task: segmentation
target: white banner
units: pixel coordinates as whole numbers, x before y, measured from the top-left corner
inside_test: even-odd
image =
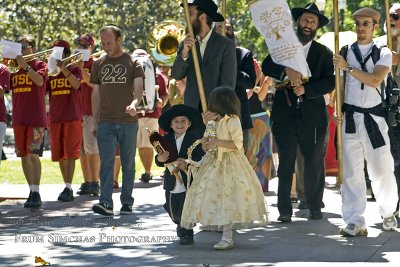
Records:
[[[2,50],[2,58],[13,59],[17,58],[15,57],[22,54],[22,44],[10,41],[5,40],[1,40]]]
[[[264,38],[269,50],[270,55],[275,63],[291,68],[300,72],[303,76],[303,78],[308,78],[312,76],[307,63],[304,51],[303,46],[299,41],[293,27],[293,21],[289,7],[285,0],[255,0],[249,4],[250,11],[252,16],[253,23],[257,29]]]

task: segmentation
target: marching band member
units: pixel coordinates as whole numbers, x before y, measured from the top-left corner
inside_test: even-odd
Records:
[[[82,75],[81,87],[82,95],[83,130],[80,159],[82,171],[84,178],[84,184],[83,182],[77,194],[81,195],[88,194],[98,196],[100,192],[99,183],[100,161],[97,139],[91,131],[94,119],[92,113],[91,97],[93,89],[90,83],[90,73],[94,60],[91,56],[87,62],[80,61],[75,65],[80,68]],[[95,41],[91,34],[84,34],[75,40],[78,46],[78,49],[88,49],[91,53],[94,47]]]
[[[3,144],[5,136],[7,125],[7,113],[4,100],[4,94],[9,92],[10,86],[10,73],[6,65],[0,64],[0,153],[2,153]],[[0,162],[1,164],[1,159]]]
[[[35,58],[27,63],[21,55],[16,57],[19,68],[17,72],[11,74],[11,86],[13,106],[13,116],[12,123],[14,131],[15,145],[16,155],[20,157],[24,174],[30,188],[30,193],[28,198],[24,205],[25,208],[40,208],[42,204],[39,189],[41,174],[41,166],[40,157],[43,153],[44,135],[47,122],[45,106],[45,88],[47,77],[47,66],[45,62]],[[30,55],[34,53],[36,43],[33,37],[29,35],[21,35],[17,40],[22,46],[22,56]]]
[[[49,101],[50,109],[49,113],[50,123],[50,143],[52,162],[59,162],[59,167],[65,183],[65,188],[59,195],[58,200],[65,202],[74,200],[73,191],[71,185],[75,169],[75,160],[79,158],[82,139],[82,120],[81,99],[82,97],[80,88],[81,72],[79,68],[74,66],[67,66],[68,62],[62,61],[58,61],[56,65],[60,68],[60,72],[54,76],[49,75],[46,88],[49,94]],[[69,57],[71,53],[69,43],[63,40],[58,40],[53,43],[53,46],[63,47],[63,58]]]
[[[140,179],[142,182],[147,183],[152,179],[151,171],[154,155],[154,150],[149,138],[149,131],[159,131],[158,119],[161,115],[163,103],[168,96],[166,85],[163,78],[157,74],[157,83],[159,86],[158,93],[158,97],[156,100],[152,111],[148,110],[138,114],[138,123],[137,146],[140,159],[145,170]],[[137,49],[133,52],[132,56],[144,65],[143,69],[144,69],[146,75],[144,83],[146,92],[153,90],[154,94],[147,94],[146,97],[156,96],[157,94],[155,90],[156,81],[154,77],[154,67],[146,51],[141,49]],[[147,65],[151,62],[151,66]],[[161,78],[161,83],[159,78],[159,77]]]

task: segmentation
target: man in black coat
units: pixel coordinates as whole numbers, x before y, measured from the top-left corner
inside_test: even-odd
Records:
[[[249,134],[249,129],[253,128],[249,106],[249,102],[246,90],[254,87],[256,80],[256,76],[252,53],[248,49],[236,46],[237,72],[235,92],[240,100],[241,106],[241,122],[243,133],[243,146],[246,153],[249,146],[250,138]],[[235,36],[233,26],[227,18],[225,21],[226,31],[226,37],[234,42],[235,42]],[[222,25],[223,21],[216,24],[216,31],[221,34],[222,32]]]
[[[190,50],[194,45],[197,49],[198,59],[204,86],[204,92],[206,101],[211,91],[220,86],[227,86],[234,89],[236,81],[236,69],[235,44],[230,40],[218,34],[212,30],[212,23],[217,22],[224,21],[224,17],[217,12],[218,6],[211,0],[194,0],[189,6],[194,36],[187,34],[185,39],[180,45],[176,58],[172,67],[171,74],[174,79],[179,80],[187,78],[186,89],[184,95],[184,103],[201,111],[201,105],[193,58]]]
[[[280,162],[278,172],[279,181],[278,192],[278,209],[280,213],[278,220],[282,222],[291,222],[292,208],[290,194],[297,147],[299,146],[305,162],[304,179],[305,193],[310,213],[309,219],[322,219],[322,214],[321,210],[325,178],[324,167],[324,154],[323,149],[328,123],[328,116],[323,95],[328,93],[334,89],[334,69],[332,61],[333,56],[331,51],[323,45],[313,41],[318,28],[325,26],[330,21],[320,13],[316,5],[312,3],[303,8],[292,8],[292,15],[297,24],[297,36],[303,45],[308,65],[312,74],[308,81],[303,84],[302,74],[293,69],[274,63],[269,55],[262,64],[262,69],[264,74],[281,81],[287,76],[290,81],[289,88],[277,90],[272,108],[271,121],[271,128],[277,143]]]

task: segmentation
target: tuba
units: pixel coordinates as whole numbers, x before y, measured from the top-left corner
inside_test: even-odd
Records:
[[[53,51],[53,49],[50,49],[39,52],[36,53],[23,56],[22,56],[24,60],[28,63],[37,59],[41,60],[42,61],[47,61],[47,60]],[[3,64],[7,66],[12,73],[17,72],[19,69],[19,67],[16,59],[10,59],[4,58],[3,60]]]
[[[156,25],[153,30],[152,29],[148,35],[147,44],[147,50],[149,54],[155,62],[161,65],[166,66],[172,66],[176,56],[180,42],[182,42],[185,37],[185,27],[177,22],[171,20],[167,20]]]

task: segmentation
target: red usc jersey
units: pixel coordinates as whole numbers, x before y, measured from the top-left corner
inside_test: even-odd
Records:
[[[48,78],[47,85],[47,91],[49,94],[49,98],[50,110],[49,114],[51,122],[63,122],[82,119],[82,111],[81,107],[82,97],[80,89],[74,89],[69,82],[62,72],[56,76]],[[70,68],[71,75],[73,75],[79,80],[81,80],[81,72],[79,68],[75,67]]]
[[[36,60],[28,63],[32,70],[36,72],[43,77],[44,81],[42,86],[38,86],[34,84],[24,69],[20,69],[16,72],[11,74],[11,86],[13,106],[13,119],[12,121],[13,125],[24,125],[34,127],[46,127],[47,125],[45,106],[45,89],[47,76],[47,72],[46,70],[47,66],[45,62],[38,60]]]

